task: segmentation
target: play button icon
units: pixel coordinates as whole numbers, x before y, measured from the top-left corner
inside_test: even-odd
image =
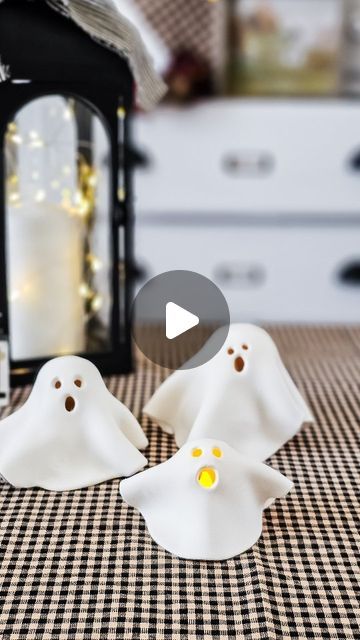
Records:
[[[147,359],[169,369],[187,369],[199,366],[212,358],[222,346],[227,336],[230,322],[228,305],[220,289],[209,279],[198,273],[182,270],[176,270],[160,274],[148,281],[138,292],[133,305],[133,336],[137,346]]]
[[[170,340],[174,339],[198,325],[200,321],[199,317],[173,302],[166,303],[166,337]]]

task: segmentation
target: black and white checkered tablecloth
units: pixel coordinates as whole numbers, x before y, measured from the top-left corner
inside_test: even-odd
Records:
[[[152,541],[139,514],[122,502],[118,492],[118,479],[87,489],[64,493],[51,493],[38,489],[18,491],[3,484],[0,489],[1,500],[0,637],[13,640],[32,639],[177,640],[202,638],[301,639],[347,639],[359,637],[358,577],[359,451],[360,402],[360,328],[298,328],[278,327],[271,330],[293,377],[308,400],[316,418],[316,424],[308,426],[270,460],[270,464],[294,481],[295,487],[287,497],[278,501],[264,513],[263,535],[254,547],[237,558],[222,562],[183,561],[171,556]],[[108,379],[109,388],[140,418],[143,405],[166,373],[141,359],[136,375]],[[143,417],[142,423],[150,440],[148,455],[151,466],[164,460],[176,451],[173,439]],[[18,408],[30,392],[28,388],[13,393],[12,409]]]

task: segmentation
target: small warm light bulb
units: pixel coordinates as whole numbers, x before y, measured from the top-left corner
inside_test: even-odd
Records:
[[[73,112],[71,108],[70,107],[66,107],[63,113],[63,118],[65,121],[69,121],[71,120],[73,116]]]
[[[100,310],[102,308],[103,302],[102,298],[101,296],[97,294],[97,296],[96,294],[91,302],[91,307],[92,311],[96,312]]]
[[[124,119],[126,116],[126,111],[124,107],[120,106],[117,110],[117,115],[119,119]]]
[[[45,201],[46,197],[46,193],[43,189],[39,189],[36,193],[35,196],[35,200],[37,203],[41,203]]]
[[[223,454],[221,449],[218,447],[213,447],[212,452],[215,457],[220,458],[221,458]]]
[[[97,272],[101,270],[103,266],[102,261],[96,256],[92,254],[87,255],[87,260],[93,272]]]
[[[18,205],[20,202],[21,198],[19,193],[11,193],[9,196],[9,203],[13,205]]]
[[[126,195],[125,188],[121,187],[118,190],[118,198],[120,202],[124,202],[126,197]]]
[[[30,141],[29,146],[33,149],[37,148],[41,148],[44,146],[44,142],[41,138],[38,132],[34,130],[29,131],[29,137]]]
[[[21,135],[15,133],[11,135],[11,140],[14,144],[19,145],[21,145],[23,141],[23,139]]]
[[[8,182],[11,186],[15,186],[18,185],[19,181],[19,177],[15,174],[13,174],[8,178]]]
[[[202,456],[203,452],[202,449],[198,448],[194,448],[192,451],[192,456],[194,457],[198,457]]]
[[[81,297],[88,299],[92,297],[93,293],[91,289],[87,283],[83,282],[79,287],[79,292]]]

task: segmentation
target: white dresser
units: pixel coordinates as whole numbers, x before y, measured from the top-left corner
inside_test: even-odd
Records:
[[[340,100],[234,100],[208,102],[184,109],[162,108],[151,114],[138,116],[135,125],[135,137],[138,148],[148,156],[147,166],[138,169],[135,182],[137,222],[136,231],[136,254],[140,275],[139,284],[161,272],[174,269],[189,269],[204,274],[220,286],[229,303],[232,320],[303,322],[355,322],[360,320],[360,102]]]

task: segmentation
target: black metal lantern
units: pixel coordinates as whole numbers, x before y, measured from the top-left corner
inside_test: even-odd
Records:
[[[12,377],[14,384],[30,379],[46,359],[66,353],[84,354],[105,372],[126,372],[131,371],[130,318],[132,243],[131,171],[128,165],[126,150],[129,146],[129,114],[133,99],[133,79],[127,61],[94,40],[69,19],[55,11],[41,0],[4,0],[0,5],[0,49],[2,81],[0,85],[0,291],[0,335],[9,337]]]

